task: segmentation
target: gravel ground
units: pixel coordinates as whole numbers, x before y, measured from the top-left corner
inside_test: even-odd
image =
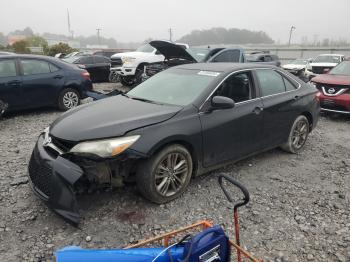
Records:
[[[350,261],[350,118],[337,116],[329,117],[321,117],[317,129],[312,132],[303,151],[296,155],[287,154],[277,149],[269,151],[228,166],[217,171],[194,179],[185,194],[173,202],[160,206],[149,203],[139,196],[134,186],[119,189],[85,197],[81,202],[85,217],[78,228],[72,227],[51,211],[38,199],[34,196],[29,187],[26,171],[32,149],[40,132],[62,113],[49,109],[12,114],[0,120],[0,209],[0,261],[49,261],[54,250],[67,245],[78,245],[90,248],[101,248],[120,247],[140,239],[145,238],[204,219],[211,219],[216,223],[222,223],[233,237],[232,206],[225,199],[216,181],[215,174],[220,171],[229,173],[246,185],[251,194],[251,203],[241,209],[241,236],[243,245],[257,256],[267,261]],[[100,85],[95,86],[100,90],[115,88],[114,85]]]

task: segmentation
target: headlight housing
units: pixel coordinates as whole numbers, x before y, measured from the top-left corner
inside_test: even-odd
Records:
[[[134,136],[123,137],[93,141],[82,142],[73,147],[69,152],[74,153],[88,153],[97,155],[104,158],[107,157],[112,157],[120,154],[123,152],[138,140],[140,138],[139,134]]]
[[[122,59],[123,63],[131,63],[137,58],[131,57],[123,57]]]

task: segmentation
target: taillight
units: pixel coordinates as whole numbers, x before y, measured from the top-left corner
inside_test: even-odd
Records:
[[[85,71],[84,70],[81,74],[81,77],[82,75],[85,79],[90,80],[91,80],[90,77],[90,76],[89,72]]]

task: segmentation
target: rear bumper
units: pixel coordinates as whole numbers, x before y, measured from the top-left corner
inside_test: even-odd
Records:
[[[37,196],[46,203],[49,207],[69,221],[78,224],[81,219],[76,198],[73,190],[73,186],[83,174],[83,170],[79,166],[60,156],[56,158],[50,155],[45,149],[43,145],[43,135],[40,135],[32,154],[28,169],[28,175],[32,189]]]
[[[319,97],[320,102],[322,111],[340,113],[346,114],[350,114],[350,94],[346,93],[336,96],[327,96],[320,92]]]

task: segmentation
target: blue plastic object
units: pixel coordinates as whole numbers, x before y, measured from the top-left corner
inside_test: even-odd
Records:
[[[230,247],[228,238],[220,226],[216,225],[214,227],[207,229],[191,238],[189,241],[183,243],[172,247],[167,251],[163,252],[158,258],[157,256],[167,248],[162,247],[160,248],[143,248],[121,249],[85,249],[74,246],[66,247],[56,252],[55,254],[57,262],[130,262],[152,262],[157,257],[156,262],[186,261],[187,262],[210,261],[221,261],[223,262],[230,261]]]
[[[187,262],[210,261],[230,261],[230,248],[229,239],[221,227],[222,226],[216,225],[214,227],[207,229],[193,237],[190,241],[186,243],[184,250],[184,258],[188,258]],[[213,259],[216,257],[216,260]]]
[[[56,255],[56,261],[59,262],[126,262],[151,262],[156,256],[162,252],[166,248],[144,248],[122,249],[99,249],[95,250],[91,249],[85,249],[78,247],[74,246],[70,246],[57,251],[55,255]],[[170,253],[174,261],[182,260],[183,252],[183,247],[177,247],[173,246],[175,247],[170,248]],[[166,251],[157,258],[155,262],[171,262],[169,255],[167,251]]]

